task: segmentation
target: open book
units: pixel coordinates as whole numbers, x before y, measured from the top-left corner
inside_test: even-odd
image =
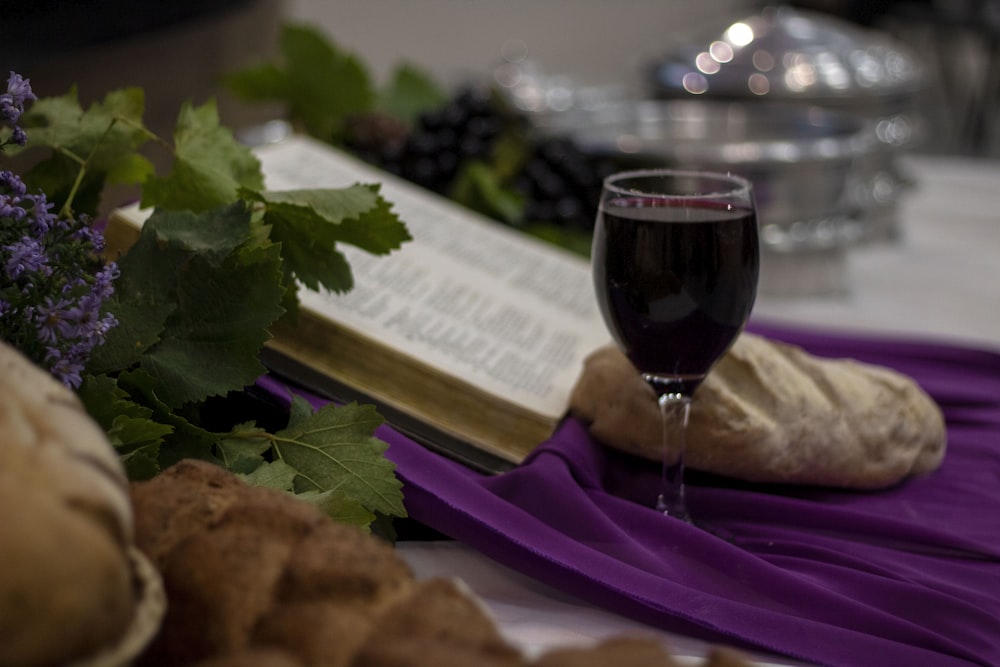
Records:
[[[354,272],[355,288],[343,295],[300,289],[301,315],[295,326],[277,326],[263,354],[264,364],[274,373],[329,398],[375,404],[390,424],[423,444],[480,470],[499,471],[515,465],[550,435],[564,415],[584,357],[609,339],[594,298],[589,266],[585,259],[482,217],[446,199],[372,167],[324,144],[296,136],[257,148],[268,190],[343,187],[356,183],[382,183],[382,191],[414,238],[389,256],[375,257],[353,247],[340,246]],[[126,207],[112,216],[139,226],[147,212]]]

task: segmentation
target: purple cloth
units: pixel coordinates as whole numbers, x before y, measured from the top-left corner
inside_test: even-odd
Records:
[[[661,515],[651,508],[659,476],[657,466],[607,450],[591,439],[582,424],[570,418],[521,467],[499,476],[482,476],[430,452],[387,427],[380,432],[404,482],[406,508],[414,518],[512,568],[601,607],[663,629],[717,642],[773,652],[820,665],[1000,665],[1000,353],[921,342],[856,338],[756,327],[758,333],[795,343],[817,355],[851,357],[897,369],[915,379],[944,408],[950,441],[944,462],[936,472],[880,492],[854,492],[825,488],[754,484],[691,472],[688,489],[689,506],[698,528]]]

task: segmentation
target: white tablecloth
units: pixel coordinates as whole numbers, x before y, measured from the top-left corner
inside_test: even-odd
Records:
[[[896,336],[911,336],[1000,349],[1000,162],[980,160],[913,156],[904,163],[916,183],[899,204],[900,237],[897,241],[875,243],[852,249],[848,257],[848,294],[836,297],[808,298],[775,298],[761,295],[753,317],[766,321],[818,326],[831,331],[879,332]],[[461,578],[488,606],[507,637],[531,655],[560,645],[580,645],[613,635],[641,632],[663,637],[674,653],[698,665],[707,648],[701,641],[660,632],[571,598],[493,562],[478,553],[454,542],[403,542],[398,549],[420,577],[445,576]],[[794,661],[763,655],[751,655],[760,664],[798,665]]]
[[[916,185],[901,197],[898,213],[901,239],[890,243],[873,243],[850,250],[847,259],[848,294],[838,298],[759,298],[754,310],[755,318],[809,324],[831,330],[854,330],[888,332],[895,336],[919,336],[1000,348],[1000,161],[951,158],[910,157],[903,163]]]

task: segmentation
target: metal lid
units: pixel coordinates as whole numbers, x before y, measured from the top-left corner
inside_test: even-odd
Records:
[[[785,7],[768,7],[758,13],[726,24],[691,43],[685,43],[653,66],[651,73],[652,92],[658,96],[673,97],[695,95],[741,99],[763,98],[787,101],[803,101],[823,104],[847,100],[864,101],[914,93],[922,84],[922,68],[916,57],[886,34],[858,26],[827,15]]]

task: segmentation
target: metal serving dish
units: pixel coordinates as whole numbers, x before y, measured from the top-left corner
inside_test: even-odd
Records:
[[[916,100],[924,85],[924,69],[915,54],[886,34],[849,23],[828,15],[782,6],[772,6],[735,20],[723,21],[694,36],[677,36],[675,43],[666,47],[666,55],[647,70],[648,95],[660,99],[704,99],[738,101],[749,104],[765,101],[819,107],[844,111],[867,119],[876,144],[859,167],[865,173],[853,195],[864,211],[870,237],[894,236],[896,201],[910,181],[899,169],[896,156],[919,140],[921,123]]]
[[[852,193],[858,177],[857,164],[873,147],[866,123],[856,116],[822,109],[778,104],[749,104],[727,102],[642,100],[537,115],[534,123],[540,132],[571,138],[589,155],[611,160],[617,169],[663,166],[731,171],[745,176],[754,184],[763,249],[761,291],[774,295],[837,293],[845,291],[845,253],[861,232],[861,213]]]
[[[611,160],[619,168],[666,166],[720,170],[742,174],[754,183],[763,240],[769,249],[783,252],[846,245],[852,241],[859,212],[851,196],[855,165],[872,147],[862,119],[822,109],[780,105],[751,105],[721,102],[644,100],[591,109],[546,114],[536,119],[536,126],[543,132],[569,137],[588,154]]]

